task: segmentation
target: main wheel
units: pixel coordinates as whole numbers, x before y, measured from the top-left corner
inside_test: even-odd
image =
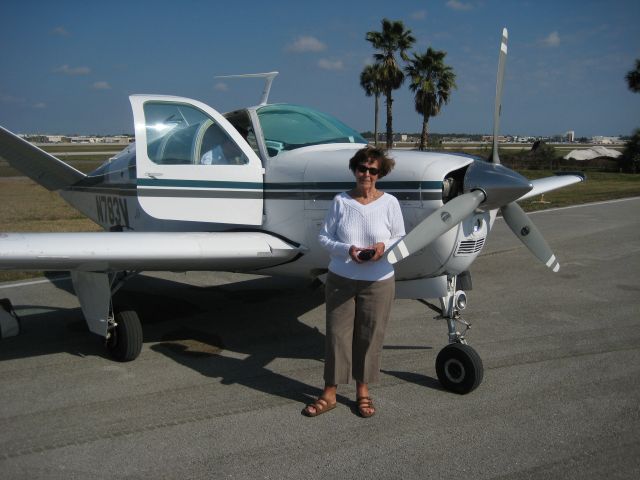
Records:
[[[471,347],[465,344],[454,343],[446,346],[439,353],[436,360],[436,368],[437,376],[442,386],[447,390],[460,394],[465,394],[471,392],[480,385],[483,377],[483,364],[477,352]]]
[[[136,312],[132,310],[124,310],[115,314],[115,318],[116,326],[113,330],[107,344],[107,348],[111,356],[116,360],[123,362],[134,360],[140,354],[143,340],[143,336],[141,324],[138,316]]]

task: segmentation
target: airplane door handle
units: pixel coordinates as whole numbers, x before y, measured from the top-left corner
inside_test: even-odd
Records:
[[[160,177],[164,174],[163,173],[155,172],[145,172],[145,175],[148,177],[153,178]]]

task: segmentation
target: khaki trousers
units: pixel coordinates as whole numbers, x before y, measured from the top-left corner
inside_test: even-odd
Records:
[[[386,328],[395,294],[395,281],[393,277],[380,281],[371,281],[351,280],[329,272],[327,278],[325,290],[326,308],[326,344],[324,377],[325,383],[331,385],[346,384],[353,378],[360,383],[369,383],[378,381],[380,366],[380,359]]]

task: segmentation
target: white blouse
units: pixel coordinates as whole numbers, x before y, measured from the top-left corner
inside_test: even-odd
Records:
[[[364,205],[351,198],[345,191],[334,197],[333,203],[326,216],[318,237],[320,244],[329,251],[331,260],[328,268],[332,272],[343,277],[358,280],[375,281],[382,280],[392,277],[394,273],[393,267],[384,256],[377,261],[367,261],[360,263],[353,261],[349,255],[349,250],[352,245],[361,248],[371,247],[376,243],[381,242],[385,243],[385,252],[405,235],[405,231],[401,208],[397,199],[393,196],[386,193],[371,203]]]

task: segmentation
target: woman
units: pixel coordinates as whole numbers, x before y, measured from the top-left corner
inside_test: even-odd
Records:
[[[357,412],[363,417],[371,417],[376,411],[369,395],[368,384],[377,381],[380,368],[380,358],[386,325],[395,294],[394,270],[383,254],[405,234],[401,209],[396,198],[377,189],[376,181],[388,174],[395,164],[394,160],[386,156],[383,150],[365,146],[350,159],[349,168],[355,174],[356,184],[354,188],[335,197],[319,235],[319,243],[329,251],[331,257],[326,284],[326,352],[324,378],[325,384],[323,393],[315,402],[306,406],[302,413],[308,416],[316,416],[335,408],[337,384],[348,384],[352,376],[356,381]]]

